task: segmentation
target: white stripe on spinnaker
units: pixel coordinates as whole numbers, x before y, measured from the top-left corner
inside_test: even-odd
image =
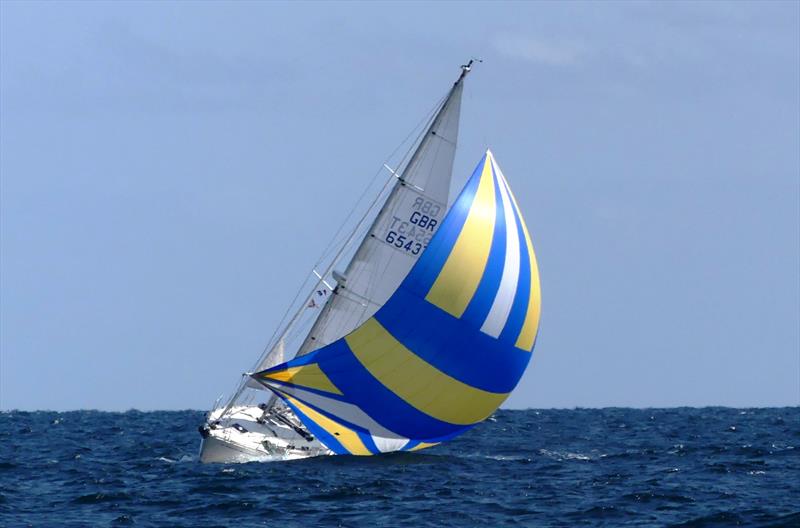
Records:
[[[334,416],[368,430],[372,437],[378,449],[382,452],[396,451],[404,446],[409,439],[393,433],[376,422],[358,407],[352,404],[333,399],[295,387],[275,383],[265,379],[264,382],[282,392],[290,395],[305,403],[316,407]]]
[[[505,260],[500,284],[492,306],[482,326],[481,331],[496,338],[500,335],[507,322],[513,303],[519,279],[520,265],[520,244],[514,210],[504,176],[492,156],[492,167],[499,185],[502,200],[505,219],[506,237]]]

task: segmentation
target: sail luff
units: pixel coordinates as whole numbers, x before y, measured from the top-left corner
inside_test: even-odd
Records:
[[[447,138],[436,133],[448,112],[455,106],[455,135],[457,130],[460,108],[460,99],[464,78],[469,70],[469,66],[464,66],[460,75],[444,99],[438,110],[434,115],[409,159],[400,172],[393,172],[396,179],[390,191],[347,265],[343,275],[345,279],[349,278],[357,263],[365,259],[377,227],[386,220],[386,213],[397,197],[399,192],[408,186],[424,195],[425,189],[407,181],[407,177],[415,168],[421,157],[435,139],[452,142],[454,150],[457,137]],[[330,322],[332,311],[342,302],[360,302],[365,312],[380,308],[382,303],[350,290],[346,282],[338,284],[329,300],[325,304],[298,350],[297,357],[302,356],[327,343],[318,343],[316,337],[321,327]],[[451,155],[446,176],[440,185],[443,189],[444,205],[445,209],[453,161]],[[354,327],[361,323],[361,320],[354,320],[350,326]],[[332,337],[337,338],[353,328],[346,328],[341,334]],[[394,286],[398,286],[402,276]],[[406,270],[410,269],[411,263]]]

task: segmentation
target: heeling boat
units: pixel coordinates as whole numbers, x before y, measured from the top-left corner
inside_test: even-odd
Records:
[[[516,387],[530,360],[538,328],[540,308],[539,278],[532,242],[518,204],[493,154],[488,149],[445,215],[445,209],[457,139],[461,92],[471,60],[438,108],[400,172],[389,169],[393,183],[384,200],[375,199],[377,212],[366,230],[355,229],[348,240],[361,239],[343,273],[334,270],[345,250],[341,250],[319,277],[304,306],[315,305],[315,296],[325,300],[292,359],[284,362],[285,340],[304,308],[298,311],[225,406],[211,411],[202,427],[201,461],[214,462],[286,459],[327,454],[371,455],[393,451],[422,449],[453,438],[490,416]],[[266,389],[270,396],[261,404],[240,404],[243,392],[258,388]]]

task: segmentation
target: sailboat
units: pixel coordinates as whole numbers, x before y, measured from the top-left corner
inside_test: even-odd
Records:
[[[449,209],[447,204],[458,133],[462,90],[473,61],[469,61],[422,129],[421,134],[396,169],[386,166],[386,182],[367,210],[321,269],[314,268],[311,287],[301,296],[293,315],[284,321],[253,368],[245,374],[230,399],[210,411],[201,427],[201,462],[237,462],[283,460],[323,455],[374,455],[396,451],[418,451],[452,439],[489,417],[507,399],[528,366],[539,326],[540,290],[538,270],[531,238],[518,203],[493,153],[487,150]]]

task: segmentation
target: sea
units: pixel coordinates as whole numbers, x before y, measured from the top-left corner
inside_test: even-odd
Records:
[[[98,526],[239,527],[257,526],[290,527],[340,526],[347,527],[531,526],[536,527],[608,526],[761,527],[800,526],[800,407],[741,409],[737,408],[502,410],[452,442],[423,451],[367,457],[336,456],[282,462],[202,465],[197,456],[203,411],[124,412],[32,412],[8,411],[0,413],[0,527],[85,527]]]

